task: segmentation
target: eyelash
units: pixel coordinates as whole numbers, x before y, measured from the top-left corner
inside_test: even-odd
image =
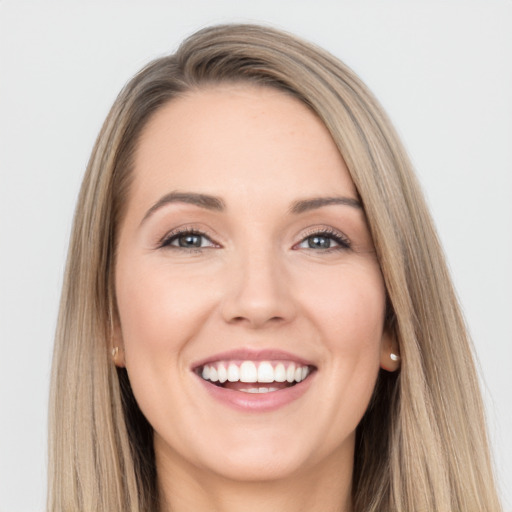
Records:
[[[158,244],[158,248],[170,248],[190,252],[200,252],[208,247],[187,247],[173,246],[172,243],[180,237],[186,235],[196,236],[205,238],[214,246],[221,247],[214,242],[208,233],[192,228],[182,228],[166,234]],[[294,245],[293,249],[297,250],[299,246],[311,238],[316,237],[326,238],[335,242],[338,246],[318,250],[321,252],[330,252],[351,249],[351,244],[349,239],[339,232],[331,229],[316,229],[305,235],[300,242]],[[310,250],[317,250],[312,248],[307,248]]]
[[[158,244],[158,248],[167,248],[176,249],[189,252],[201,252],[205,247],[184,247],[170,245],[176,240],[180,237],[185,235],[203,237],[210,241],[213,246],[219,246],[212,239],[208,233],[192,228],[184,227],[166,234],[163,238]]]
[[[314,237],[318,237],[325,238],[332,240],[338,244],[337,246],[323,249],[319,250],[322,252],[330,252],[343,250],[347,250],[351,248],[351,244],[348,238],[341,233],[335,230],[331,229],[313,229],[310,233],[306,234],[298,244],[294,245],[294,248],[302,244],[308,240]],[[311,248],[307,248],[310,250],[316,250]]]

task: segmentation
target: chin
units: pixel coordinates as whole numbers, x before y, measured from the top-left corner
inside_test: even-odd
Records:
[[[233,453],[222,458],[221,463],[210,466],[210,472],[223,478],[239,482],[263,482],[284,480],[295,475],[304,468],[304,459],[298,456],[284,456],[280,450],[273,450],[273,453],[266,453],[266,451],[255,453],[250,453],[248,449],[245,453]]]

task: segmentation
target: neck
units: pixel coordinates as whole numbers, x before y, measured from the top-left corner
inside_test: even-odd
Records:
[[[289,512],[351,512],[352,456],[348,459],[344,457],[340,464],[339,455],[331,461],[322,461],[322,465],[317,465],[277,480],[261,481],[242,481],[230,479],[217,474],[205,474],[204,470],[182,463],[176,464],[176,459],[163,458],[157,457],[157,472],[159,476],[159,491],[161,499],[161,512],[186,512],[192,510],[196,512],[260,512],[264,510],[285,510]]]

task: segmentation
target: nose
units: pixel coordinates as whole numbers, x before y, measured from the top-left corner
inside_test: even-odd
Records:
[[[285,266],[278,256],[269,252],[260,251],[256,252],[249,252],[233,261],[227,273],[226,293],[222,305],[222,314],[225,321],[232,324],[240,324],[253,329],[263,328],[268,326],[285,324],[291,321],[296,315],[296,306]]]

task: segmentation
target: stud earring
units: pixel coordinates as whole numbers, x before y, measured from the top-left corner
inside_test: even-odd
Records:
[[[400,356],[396,354],[392,353],[390,355],[390,359],[395,362],[401,361],[400,360]]]
[[[119,351],[119,346],[118,348],[117,346],[113,348],[111,352],[114,362],[116,361]]]

